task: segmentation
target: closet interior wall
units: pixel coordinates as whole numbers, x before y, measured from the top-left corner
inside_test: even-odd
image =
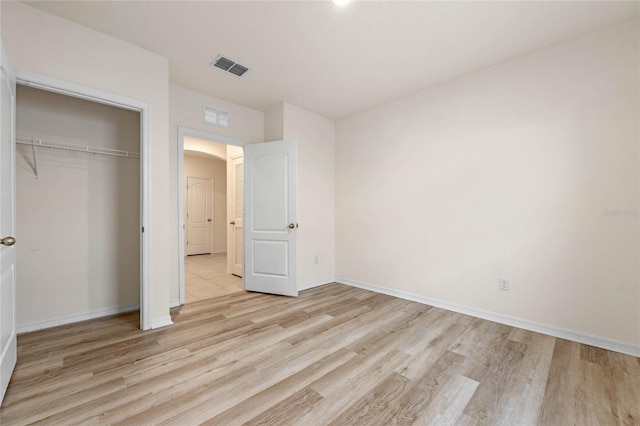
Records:
[[[32,146],[16,145],[17,286],[17,331],[31,330],[59,324],[138,308],[140,291],[140,164],[138,158],[125,158],[40,147],[36,148],[38,179],[35,174]],[[34,138],[48,141],[140,152],[140,113],[18,85],[16,126],[17,138]]]

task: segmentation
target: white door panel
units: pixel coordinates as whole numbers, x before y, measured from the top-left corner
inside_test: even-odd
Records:
[[[297,296],[296,269],[296,237],[297,233],[296,212],[296,171],[297,149],[296,143],[291,141],[280,141],[245,145],[244,167],[245,213],[244,256],[245,290],[293,296]]]
[[[255,275],[270,276],[288,277],[288,253],[289,245],[287,241],[273,241],[253,240],[253,253],[254,263],[253,271]]]
[[[9,63],[7,55],[2,45],[1,52],[0,68],[1,76],[0,101],[0,209],[0,238],[15,237],[15,96],[16,90],[15,75]],[[15,281],[15,270],[16,250],[13,245],[0,244],[0,404],[3,399],[17,359],[17,349],[15,303],[16,292]],[[5,244],[10,244],[10,240],[4,240]]]
[[[253,206],[254,212],[260,212],[259,216],[254,214],[254,221],[253,226],[256,231],[273,232],[279,232],[285,230],[289,222],[289,215],[287,199],[288,165],[288,155],[276,152],[253,159]]]
[[[212,202],[212,195],[213,181],[208,178],[187,177],[187,255],[208,254],[212,252],[212,214],[213,209]]]

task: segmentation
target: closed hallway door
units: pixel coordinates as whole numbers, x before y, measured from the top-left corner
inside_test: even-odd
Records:
[[[239,156],[231,159],[231,165],[232,171],[231,175],[232,183],[232,190],[229,198],[231,205],[231,212],[229,226],[231,227],[229,234],[231,241],[229,245],[231,251],[228,255],[228,259],[229,269],[232,274],[242,277],[243,273],[242,265],[243,261],[243,218],[244,170],[243,157]]]
[[[212,194],[213,182],[211,178],[187,177],[187,255],[209,254],[212,253],[212,243],[213,237],[212,233],[213,225],[212,227],[213,220],[212,213],[213,209],[212,202]]]

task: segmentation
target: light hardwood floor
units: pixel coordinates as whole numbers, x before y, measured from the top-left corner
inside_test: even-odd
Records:
[[[332,284],[302,292],[298,299],[243,292],[238,292],[186,305],[172,311],[175,326],[147,332],[138,331],[138,315],[128,314],[83,322],[19,336],[19,361],[0,412],[0,424],[199,424],[386,425],[390,424],[615,425],[640,424],[640,359],[342,285]]]

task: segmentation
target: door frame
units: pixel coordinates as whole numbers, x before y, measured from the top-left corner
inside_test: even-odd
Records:
[[[208,209],[211,217],[214,217],[215,201],[215,179],[209,177],[187,176],[187,185],[188,183],[188,179],[200,179],[209,181],[209,194],[207,194],[209,201]],[[209,234],[210,242],[210,254],[213,254],[214,250],[214,222],[209,222],[210,224]],[[187,189],[187,204],[186,208],[188,214],[189,212],[189,193]],[[188,216],[185,224],[188,229],[189,226],[189,218]]]
[[[151,165],[150,150],[150,114],[151,110],[149,104],[133,99],[97,89],[92,88],[36,73],[16,69],[16,84],[22,85],[107,105],[138,112],[140,116],[140,224],[141,228],[140,239],[140,329],[145,330],[151,329],[151,318],[149,280],[150,275],[149,254],[149,244],[151,231],[150,220],[150,169]]]
[[[178,260],[179,284],[178,300],[172,300],[169,307],[174,307],[184,305],[186,297],[185,290],[185,226],[186,226],[184,214],[184,137],[186,136],[223,144],[244,147],[248,142],[238,139],[214,133],[207,132],[182,126],[178,126],[177,161],[178,203],[178,230],[179,234],[178,249]]]

